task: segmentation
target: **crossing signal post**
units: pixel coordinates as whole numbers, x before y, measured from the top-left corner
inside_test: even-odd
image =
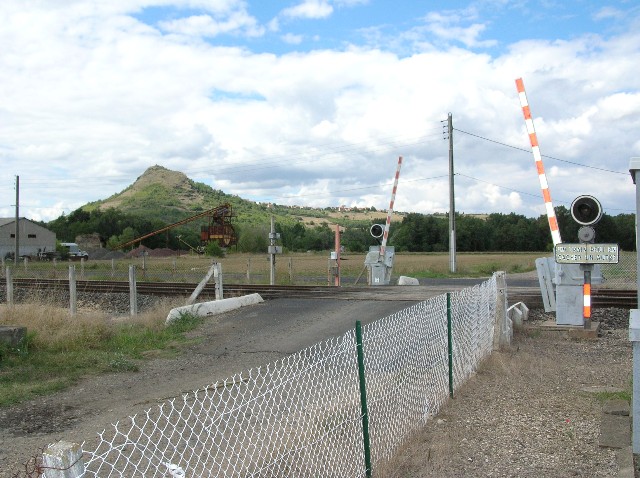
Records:
[[[593,280],[592,273],[597,269],[598,276],[597,281],[602,281],[599,271],[599,264],[618,263],[619,259],[619,244],[595,244],[595,226],[602,216],[602,208],[599,201],[595,197],[588,195],[578,196],[573,202],[570,211],[573,219],[581,226],[578,232],[579,243],[560,243],[555,245],[554,250],[555,260],[560,272],[557,279],[558,291],[558,298],[560,302],[560,286],[567,285],[572,279],[577,280],[580,276],[570,273],[577,270],[582,272],[582,314],[576,313],[576,306],[570,307],[570,301],[565,301],[564,307],[557,306],[557,325],[581,325],[588,329],[591,328],[591,285]],[[579,303],[574,300],[573,304]]]
[[[390,284],[394,255],[394,246],[386,246],[381,254],[381,246],[370,246],[369,251],[365,259],[365,265],[368,271],[367,281],[368,285],[388,285]],[[370,233],[372,237],[379,240],[383,237],[385,226],[380,224],[375,224],[370,227]]]

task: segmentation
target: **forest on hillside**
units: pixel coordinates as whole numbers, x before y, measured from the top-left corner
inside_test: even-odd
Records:
[[[462,214],[456,215],[456,250],[460,252],[517,252],[552,251],[552,244],[547,217],[530,218],[516,214],[493,213],[483,218]],[[97,233],[105,246],[109,248],[164,227],[168,225],[157,219],[150,219],[111,208],[103,211],[97,209],[90,211],[79,209],[43,225],[56,233],[59,241],[74,241],[78,235]],[[407,213],[400,220],[392,222],[388,244],[395,247],[396,252],[443,252],[449,250],[449,217]],[[276,231],[280,233],[280,244],[287,250],[293,252],[307,251],[326,251],[334,248],[334,226],[324,219],[319,219],[317,224],[306,226],[300,222],[293,224],[290,217],[280,219],[276,218]],[[623,214],[612,216],[603,214],[602,219],[595,226],[597,243],[619,243],[621,250],[635,251],[635,214]],[[182,226],[145,239],[142,244],[150,248],[186,249],[200,245],[198,224],[188,226]],[[238,236],[237,250],[243,252],[267,252],[269,224],[260,225],[253,222],[239,222],[233,224]],[[363,252],[379,242],[368,233],[372,223],[352,221],[338,222],[343,230],[341,242],[347,252]],[[568,208],[560,206],[555,209],[563,242],[578,242],[578,225],[572,218]]]

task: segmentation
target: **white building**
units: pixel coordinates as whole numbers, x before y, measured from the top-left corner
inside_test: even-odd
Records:
[[[19,255],[37,256],[39,252],[55,251],[56,247],[56,237],[55,233],[25,218],[19,218]],[[0,257],[5,257],[9,254],[13,254],[15,250],[15,218],[0,218]]]

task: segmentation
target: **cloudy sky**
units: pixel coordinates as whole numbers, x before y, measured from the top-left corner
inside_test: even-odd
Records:
[[[398,156],[404,159],[395,205],[397,210],[427,213],[448,211],[448,142],[444,128],[448,113],[453,117],[456,210],[463,213],[514,212],[534,218],[545,212],[515,82],[518,77],[524,80],[554,204],[568,207],[577,195],[590,194],[598,198],[609,215],[635,212],[635,189],[628,172],[629,158],[640,155],[640,10],[637,0],[480,0],[476,1],[308,0],[2,0],[0,8],[0,217],[15,216],[16,176],[20,177],[20,216],[47,221],[123,190],[152,165],[158,164],[245,199],[291,205],[388,207]]]

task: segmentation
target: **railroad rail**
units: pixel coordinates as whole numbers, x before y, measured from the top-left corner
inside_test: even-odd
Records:
[[[436,286],[417,286],[409,287],[387,286],[348,286],[340,287],[317,285],[282,285],[248,284],[223,284],[224,297],[234,297],[258,292],[264,299],[287,298],[302,298],[359,300],[423,300],[443,293],[461,289],[467,285],[442,287]],[[602,307],[637,308],[637,290],[594,288],[592,292],[592,307]],[[198,284],[177,282],[153,282],[137,281],[137,294],[168,296],[190,296]],[[129,293],[129,281],[111,281],[77,280],[76,285],[77,292],[98,293]],[[508,289],[508,303],[524,302],[530,308],[542,308],[542,299],[539,289],[534,287],[512,287]],[[68,290],[69,284],[68,279],[35,279],[13,278],[14,287],[33,289],[49,289]],[[215,285],[209,282],[200,294],[202,298],[215,298]]]

